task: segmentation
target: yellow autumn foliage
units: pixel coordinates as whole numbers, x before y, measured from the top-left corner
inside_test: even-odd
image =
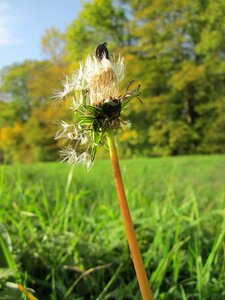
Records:
[[[138,134],[136,130],[134,129],[130,129],[132,130],[127,130],[122,133],[120,137],[120,141],[123,142],[129,142],[131,144],[136,144],[137,142]]]

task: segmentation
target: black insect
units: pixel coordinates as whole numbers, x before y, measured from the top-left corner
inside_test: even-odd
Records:
[[[102,111],[106,117],[107,116],[110,119],[114,120],[115,119],[120,117],[120,115],[122,107],[121,102],[118,100],[116,99],[109,102],[104,102],[102,106]]]
[[[107,48],[107,44],[106,42],[102,44],[99,44],[96,49],[96,53],[95,51],[96,56],[99,60],[103,60],[102,59],[104,55],[108,60],[109,58],[109,52]]]

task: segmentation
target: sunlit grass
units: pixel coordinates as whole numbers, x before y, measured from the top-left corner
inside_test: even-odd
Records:
[[[98,161],[88,174],[81,168],[71,168],[63,164],[54,163],[17,166],[1,166],[0,171],[1,224],[0,267],[16,270],[16,274],[0,272],[0,280],[21,283],[36,290],[35,296],[40,299],[141,299],[129,253],[118,205],[109,161]],[[145,264],[155,295],[155,299],[224,299],[225,271],[224,249],[225,215],[224,205],[225,201],[225,156],[190,156],[188,157],[130,160],[122,162],[122,171],[131,212]],[[24,299],[22,294],[3,285],[3,289],[0,293],[0,299]]]

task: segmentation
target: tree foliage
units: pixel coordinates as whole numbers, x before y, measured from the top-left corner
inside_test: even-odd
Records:
[[[44,34],[41,39],[41,47],[43,52],[47,57],[49,59],[53,62],[56,63],[61,63],[65,55],[65,34],[64,34],[55,28],[54,27],[46,30]]]
[[[126,39],[126,28],[124,25],[126,21],[125,13],[121,6],[115,5],[113,1],[109,0],[94,0],[93,3],[88,2],[84,4],[83,8],[78,17],[67,29],[66,34],[66,47],[68,55],[69,60],[74,59],[80,59],[84,57],[94,50],[97,44],[103,41],[107,41],[110,45],[111,49],[115,49],[117,47],[121,47],[125,43]]]
[[[8,93],[13,97],[11,102],[0,102],[1,113],[0,118],[0,126],[4,132],[8,132],[8,139],[14,135],[8,131],[14,132],[16,126],[21,126],[22,144],[33,149],[31,159],[52,159],[56,144],[48,141],[51,122],[64,112],[63,108],[59,108],[57,113],[53,112],[53,108],[48,101],[53,89],[57,89],[59,85],[59,78],[63,79],[63,74],[68,72],[78,65],[78,60],[83,58],[92,51],[98,43],[107,41],[111,52],[121,53],[125,57],[126,71],[126,77],[120,89],[125,89],[129,81],[134,80],[141,84],[143,105],[138,101],[133,101],[129,113],[123,118],[131,121],[132,126],[124,126],[124,130],[121,135],[122,153],[127,156],[138,155],[151,155],[155,156],[197,153],[225,153],[225,85],[225,45],[225,2],[221,0],[216,1],[162,0],[122,1],[104,0],[95,0],[91,2],[85,2],[79,15],[66,29],[63,34],[56,29],[50,29],[46,31],[42,39],[42,45],[44,52],[49,56],[49,61],[26,61],[18,65],[13,65],[3,70],[2,75],[1,93]],[[15,143],[7,143],[7,147],[15,149],[22,147]],[[3,142],[1,137],[0,148],[4,152]]]
[[[223,17],[225,5],[223,1],[190,1],[182,0],[176,1],[154,0],[149,5],[149,1],[123,1],[130,5],[132,13],[129,26],[132,30],[134,43],[128,48],[129,52],[134,53],[139,62],[139,68],[135,69],[137,76],[143,84],[143,96],[145,105],[148,112],[143,111],[142,115],[149,127],[145,145],[149,147],[149,154],[156,155],[171,155],[175,154],[224,152],[223,139],[224,101],[224,36],[225,22]]]
[[[57,151],[58,147],[54,138],[55,125],[61,118],[65,116],[65,110],[52,105],[51,96],[54,89],[60,86],[59,78],[61,78],[62,74],[67,71],[66,67],[46,61],[26,61],[20,64],[13,65],[3,70],[1,92],[9,94],[11,98],[10,101],[0,101],[1,114],[0,115],[0,159],[9,162],[19,162],[17,161],[27,162],[43,160],[54,160],[57,156]]]

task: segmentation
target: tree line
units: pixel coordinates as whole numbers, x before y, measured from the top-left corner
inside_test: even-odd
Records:
[[[50,99],[53,89],[60,89],[60,79],[63,79],[63,74],[69,74],[79,66],[79,61],[92,52],[97,44],[107,41],[109,50],[114,53],[124,56],[126,67],[126,75],[121,87],[122,91],[132,79],[141,84],[141,97],[143,104],[134,100],[122,119],[130,121],[131,126],[124,126],[124,130],[119,137],[121,142],[121,154],[125,157],[175,155],[207,153],[225,153],[225,147],[225,36],[225,2],[221,0],[194,1],[186,0],[133,0],[129,1],[95,0],[85,3],[77,18],[62,32],[54,28],[47,29],[41,40],[42,49],[46,56],[44,61],[26,61],[6,67],[1,71],[0,102],[0,160],[11,162],[23,161],[56,160],[59,146],[52,136],[60,119],[72,119],[71,111],[65,110],[65,105],[53,106]],[[9,100],[5,100],[5,95],[9,95]]]

